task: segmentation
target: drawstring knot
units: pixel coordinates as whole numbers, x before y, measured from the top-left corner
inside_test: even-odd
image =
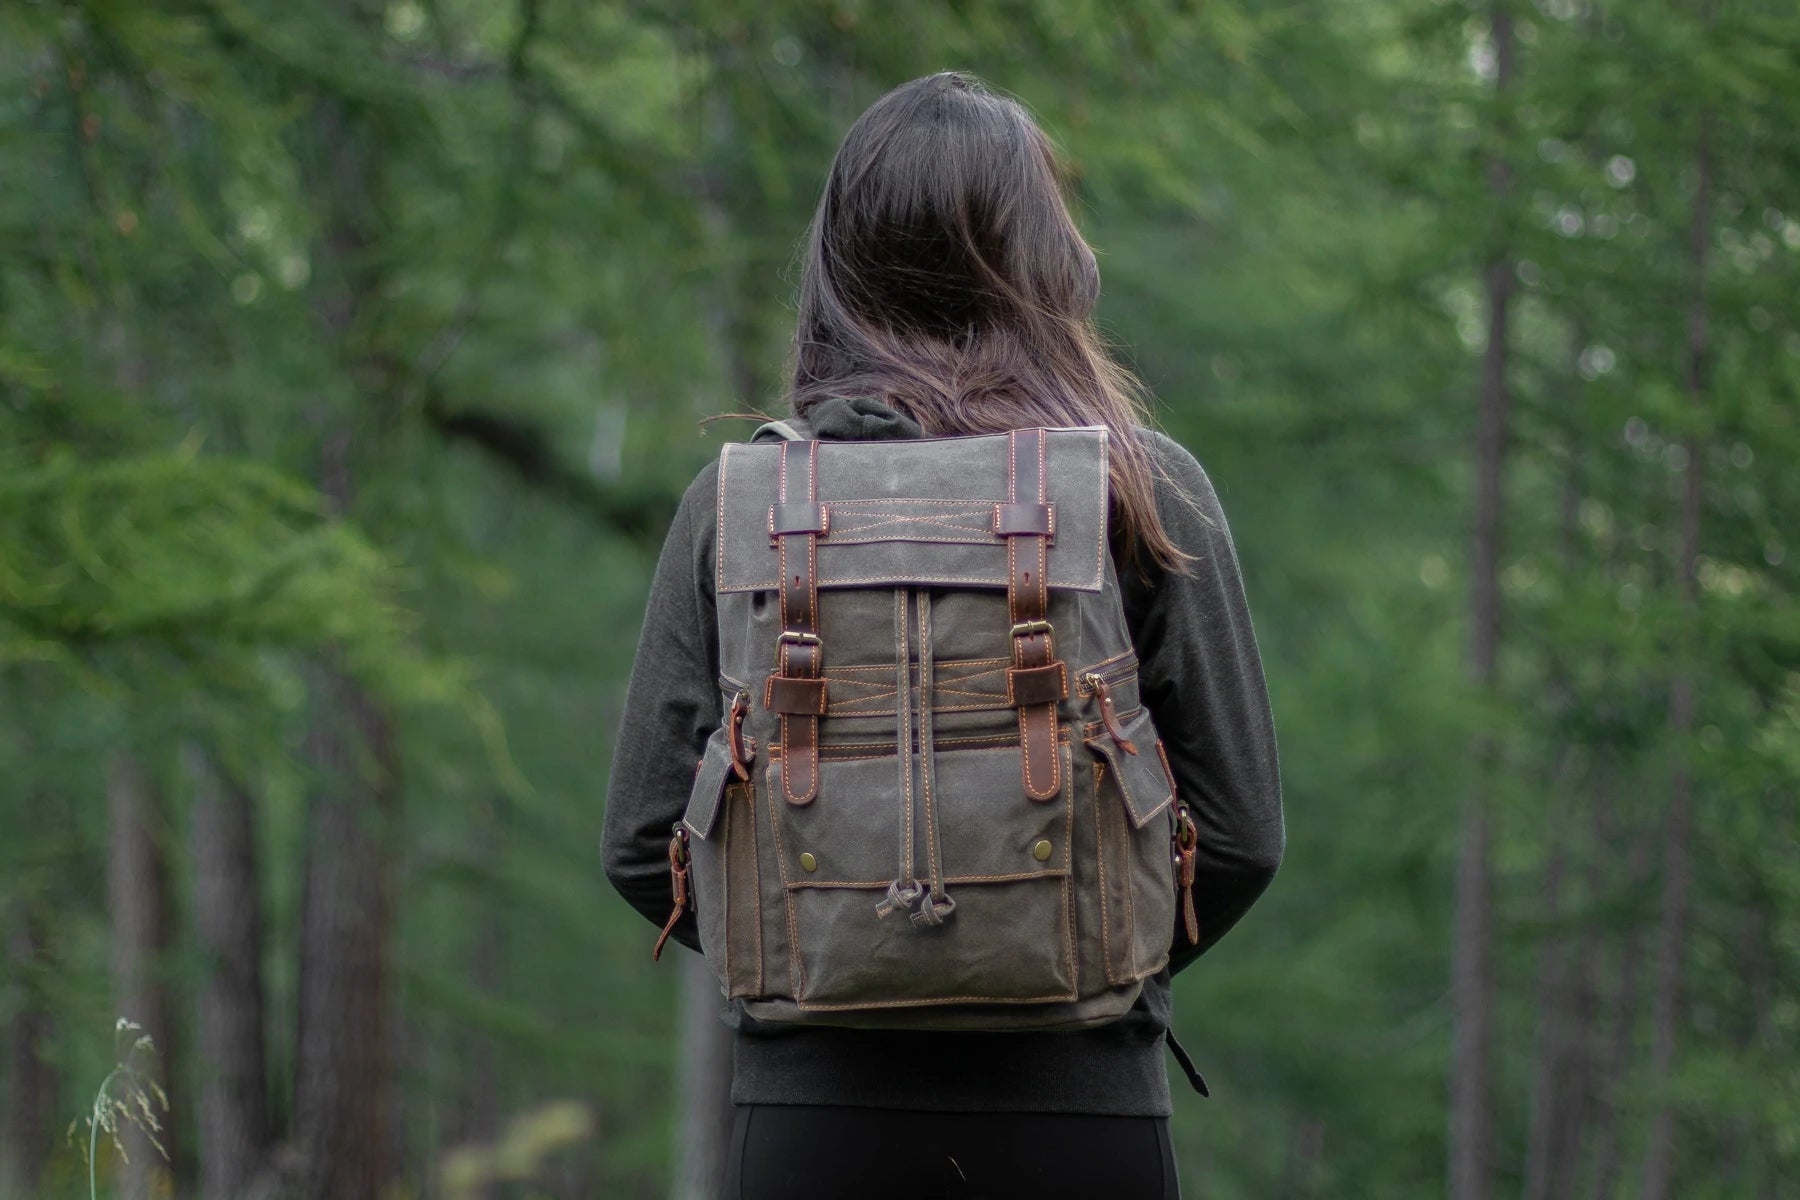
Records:
[[[956,906],[954,899],[945,892],[934,895],[928,891],[920,898],[918,909],[911,914],[911,919],[917,927],[940,927],[953,913]]]
[[[925,892],[923,885],[915,881],[903,885],[899,880],[894,880],[888,887],[885,899],[878,904],[876,909],[878,916],[884,918],[898,910],[912,910]]]

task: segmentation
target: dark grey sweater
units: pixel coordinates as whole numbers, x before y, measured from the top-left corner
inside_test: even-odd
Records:
[[[1147,578],[1128,568],[1120,571],[1127,621],[1141,665],[1141,691],[1164,741],[1180,797],[1193,811],[1200,835],[1195,901],[1202,942],[1177,950],[1167,971],[1148,980],[1134,1010],[1112,1025],[1074,1032],[943,1033],[771,1027],[728,1008],[721,1016],[736,1029],[733,1098],[735,1102],[833,1104],[966,1111],[1033,1111],[1166,1116],[1172,1111],[1161,1046],[1171,1015],[1170,979],[1224,935],[1264,891],[1280,862],[1285,840],[1275,736],[1256,642],[1226,521],[1207,475],[1189,452],[1161,433],[1150,433],[1154,454],[1166,475],[1189,494],[1191,505],[1158,480],[1158,512],[1175,544],[1198,557],[1189,574],[1164,573],[1142,556]],[[624,898],[659,927],[671,911],[666,843],[687,802],[696,759],[719,719],[713,562],[717,464],[703,469],[682,498],[655,572],[612,765],[602,836],[605,873]],[[832,400],[808,413],[816,437],[848,440],[919,436],[918,426],[871,401]],[[691,913],[673,933],[689,949],[698,945]]]

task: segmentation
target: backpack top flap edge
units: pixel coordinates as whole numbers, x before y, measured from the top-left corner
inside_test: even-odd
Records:
[[[817,539],[819,587],[903,585],[1006,588],[1008,540],[998,532],[998,508],[1010,498],[1009,437],[1004,434],[859,442],[819,441],[816,496],[824,511],[826,531]],[[1047,574],[1050,587],[1094,592],[1104,587],[1108,510],[1107,429],[1095,426],[1045,430],[1045,487],[1052,528]],[[718,475],[715,589],[721,593],[772,590],[779,586],[779,558],[770,529],[779,492],[780,441],[728,444],[722,451]]]

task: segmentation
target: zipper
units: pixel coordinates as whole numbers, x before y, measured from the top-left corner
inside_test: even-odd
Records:
[[[1110,736],[1127,753],[1135,756],[1138,752],[1137,747],[1126,735],[1118,716],[1110,685],[1104,677],[1094,672],[1088,672],[1082,677],[1099,700],[1102,719]]]

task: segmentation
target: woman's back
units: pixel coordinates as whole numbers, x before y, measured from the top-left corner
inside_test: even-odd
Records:
[[[744,999],[770,990],[765,971],[737,988],[725,1018],[736,1030],[732,1100],[741,1106],[735,1161],[751,1170],[728,1195],[876,1195],[876,1184],[950,1169],[913,1143],[960,1147],[963,1174],[1005,1161],[1010,1129],[1035,1130],[1039,1165],[1060,1161],[1048,1148],[1086,1144],[1093,1160],[1102,1128],[1118,1144],[1096,1160],[1114,1183],[1144,1177],[1106,1195],[1173,1195],[1164,1126],[1171,1105],[1161,1049],[1171,1018],[1169,979],[1225,933],[1264,889],[1281,855],[1283,832],[1273,726],[1234,550],[1209,480],[1185,449],[1144,429],[1126,377],[1101,353],[1089,319],[1098,276],[1056,193],[1048,147],[1022,112],[954,77],[933,77],[880,101],[845,141],[813,230],[803,291],[792,404],[814,440],[904,442],[929,435],[1104,424],[1109,431],[1111,551],[1145,719],[1154,716],[1173,789],[1194,811],[1191,925],[1175,912],[1161,939],[1170,952],[1117,1020],[1072,1032],[845,1028],[759,1019]],[[613,765],[604,836],[608,876],[642,913],[661,924],[670,906],[670,833],[690,800],[696,757],[735,734],[731,707],[721,713],[721,495],[717,464],[704,470],[683,499],[658,566]],[[784,826],[768,810],[829,796],[832,753],[816,754],[819,723],[832,720],[807,602],[784,583],[767,600],[780,606],[783,643],[772,681],[732,680],[765,708],[762,754],[796,760],[775,785],[765,773],[757,832],[778,839]],[[770,542],[812,546],[830,539],[822,513],[801,505],[769,526]],[[914,915],[947,889],[944,874],[907,875],[904,852],[888,899]],[[930,599],[898,624],[914,689],[933,678],[918,622],[929,621]],[[901,1111],[969,1115],[888,1147]],[[1019,754],[1033,741],[1028,710],[1079,715],[1069,700],[1034,694],[1020,698]],[[795,1137],[811,1145],[811,1193],[778,1172]],[[1074,1142],[1052,1131],[1052,1118],[1007,1127],[1023,1113],[1102,1121]],[[1040,687],[1055,643],[1043,637],[1044,659],[1015,659],[1009,680]],[[933,139],[970,113],[940,171],[926,166]],[[679,907],[666,932],[693,948],[701,941],[693,916]],[[929,704],[922,724],[887,733],[931,755]],[[1071,1164],[1056,1174],[1065,1189],[1031,1195],[1092,1195]],[[751,610],[727,590],[729,639]],[[1017,528],[1032,545],[1049,541],[1027,516]],[[768,937],[803,942],[790,917]],[[793,749],[814,738],[813,777]],[[804,865],[774,890],[808,888]],[[1026,770],[1026,794],[1057,793]],[[805,619],[790,630],[790,601]]]

